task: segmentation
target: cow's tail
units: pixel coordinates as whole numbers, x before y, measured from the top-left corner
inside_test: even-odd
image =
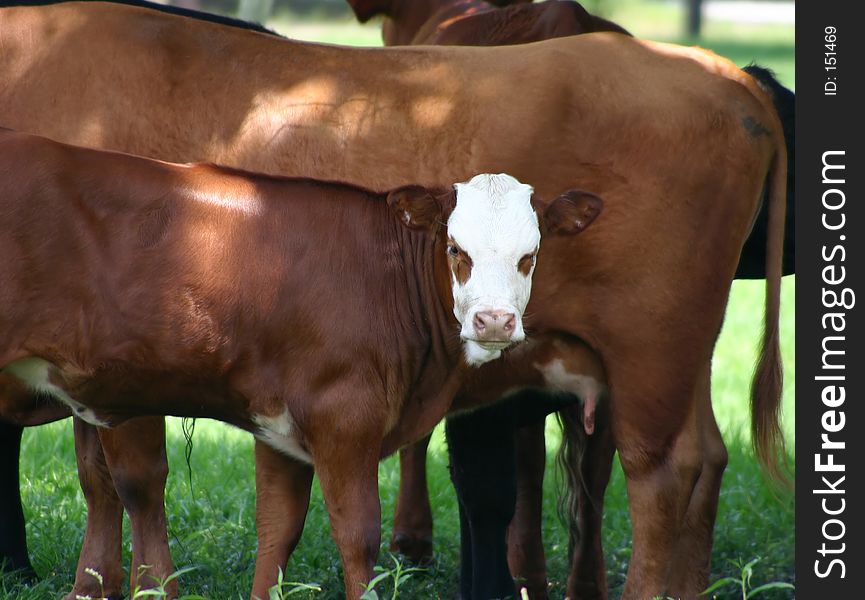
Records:
[[[781,85],[772,70],[755,64],[750,64],[742,69],[756,80],[771,96],[773,105],[777,114],[781,121],[787,157],[786,195],[787,199],[787,213],[785,217],[785,228],[786,234],[784,242],[783,275],[795,274],[795,237],[794,233],[795,225],[795,213],[791,210],[795,193],[795,93]]]
[[[561,479],[558,497],[558,506],[559,518],[568,529],[568,556],[572,557],[581,535],[579,525],[580,491],[585,489],[581,466],[587,442],[587,438],[582,424],[580,403],[575,403],[557,412],[557,416],[562,432],[561,442],[556,457],[556,462]]]
[[[768,178],[768,195],[769,201],[766,262],[766,296],[763,337],[759,360],[755,371],[751,393],[752,425],[752,439],[757,457],[773,480],[788,485],[785,442],[780,424],[780,414],[783,380],[779,338],[779,321],[786,199],[786,176],[787,164],[786,151],[780,123],[773,108],[771,113],[776,116],[772,129],[775,140],[775,151]]]

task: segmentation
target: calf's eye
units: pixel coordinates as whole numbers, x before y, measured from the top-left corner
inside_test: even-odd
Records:
[[[535,262],[536,255],[532,253],[524,255],[519,261],[517,265],[518,270],[523,274],[527,276]]]

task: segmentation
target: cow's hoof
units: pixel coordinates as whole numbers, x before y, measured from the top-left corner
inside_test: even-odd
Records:
[[[7,574],[16,578],[26,585],[34,584],[38,582],[38,577],[34,569],[29,565],[18,567],[8,567],[4,561],[0,570],[5,575]]]

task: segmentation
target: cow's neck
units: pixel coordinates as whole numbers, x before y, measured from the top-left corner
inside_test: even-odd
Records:
[[[383,27],[383,38],[386,45],[390,46],[411,44],[421,30],[427,31],[445,24],[452,19],[458,18],[463,15],[472,14],[491,7],[486,3],[478,0],[396,0]]]

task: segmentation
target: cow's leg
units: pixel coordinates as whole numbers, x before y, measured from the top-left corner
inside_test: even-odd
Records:
[[[398,552],[416,564],[428,563],[432,557],[432,546],[433,524],[427,484],[426,469],[427,452],[430,436],[400,450],[400,489],[395,512],[392,538],[390,547],[392,551]]]
[[[691,597],[706,587],[710,573],[710,563],[714,524],[717,511],[723,473],[727,463],[727,451],[714,416],[711,401],[711,366],[707,365],[698,384],[697,410],[699,431],[701,435],[702,468],[688,506],[682,535],[678,539],[669,588],[672,596]]]
[[[470,600],[473,580],[472,541],[471,528],[466,510],[463,504],[458,498],[458,509],[460,529],[460,552],[459,557],[460,563],[459,567],[460,575],[458,600]],[[454,486],[456,490],[457,484],[454,479]],[[456,495],[459,496],[458,490]]]
[[[613,388],[612,397],[614,433],[623,469],[626,477],[633,532],[632,555],[622,600],[635,600],[668,595],[670,573],[678,566],[673,564],[677,542],[681,535],[688,535],[683,530],[684,519],[702,469],[700,435],[695,407],[695,378],[679,380],[675,386],[655,387],[644,377],[642,382],[645,388],[669,393],[648,398],[640,395],[640,390],[623,386],[623,394]],[[696,599],[699,590],[680,596],[684,600]],[[655,406],[655,414],[647,415],[645,405]],[[648,401],[641,409],[638,398]]]
[[[547,578],[542,533],[543,484],[546,458],[545,439],[544,432],[545,422],[544,419],[516,430],[515,447],[517,492],[515,513],[507,533],[508,547],[508,562],[511,573],[519,588],[527,588],[530,600],[539,600],[547,598]]]
[[[121,538],[123,506],[115,491],[115,487],[108,469],[96,427],[74,417],[75,446],[79,478],[87,506],[87,522],[83,544],[77,567],[75,583],[72,592],[66,596],[66,600],[73,600],[78,596],[101,597],[102,591],[107,598],[120,598],[124,573],[121,566]],[[93,569],[102,576],[102,585],[91,575],[84,569]]]
[[[132,565],[130,571],[130,585],[132,590],[139,586],[143,589],[155,587],[158,581],[164,579],[174,571],[168,543],[164,501],[164,493],[168,472],[168,467],[165,449],[165,422],[163,417],[141,417],[129,420],[113,428],[99,430],[99,436],[115,488],[129,516],[132,536]],[[169,599],[177,595],[177,579],[165,585]]]
[[[515,510],[516,495],[513,423],[513,417],[509,403],[447,420],[446,428],[452,480],[469,526],[471,548],[461,548],[462,556],[471,555],[472,581],[460,581],[462,600],[484,600],[513,596],[514,584],[507,564],[506,532]]]
[[[27,579],[36,579],[36,574],[30,562],[27,549],[25,524],[20,494],[19,471],[20,447],[23,428],[19,426],[0,421],[0,567],[5,571],[18,571]]]
[[[283,455],[263,442],[255,440],[256,487],[256,520],[258,547],[252,597],[269,598],[268,589],[276,582],[279,569],[285,570],[288,558],[300,540],[308,510],[313,473],[312,466]]]
[[[605,491],[610,477],[615,450],[609,416],[609,403],[605,401],[597,403],[594,415],[594,431],[585,441],[585,448],[578,466],[582,484],[577,490],[578,502],[578,524],[580,535],[573,552],[571,568],[567,584],[567,596],[573,600],[604,600],[608,597],[605,564],[602,543],[602,521]],[[571,422],[572,426],[580,427],[579,422]]]
[[[20,494],[19,468],[21,440],[24,427],[44,424],[70,416],[68,408],[58,403],[50,402],[41,402],[25,383],[6,373],[0,372],[0,570],[8,572],[15,571],[26,580],[36,580],[36,574],[28,557],[25,523]]]

